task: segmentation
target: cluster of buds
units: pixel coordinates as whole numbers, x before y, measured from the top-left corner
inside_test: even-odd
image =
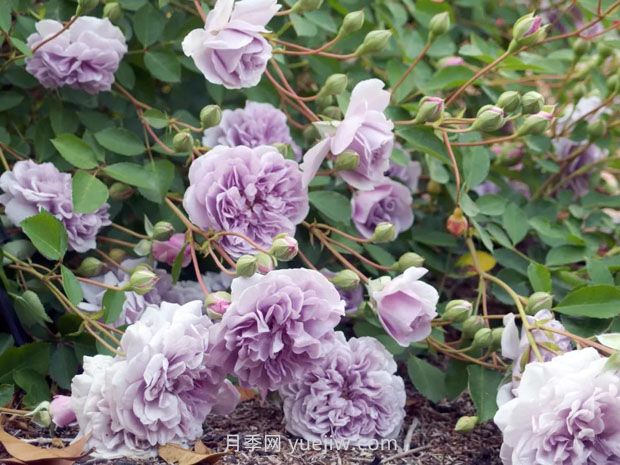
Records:
[[[512,36],[512,40],[509,45],[508,51],[513,52],[525,47],[537,43],[546,37],[549,25],[542,25],[542,18],[539,16],[535,16],[534,13],[530,13],[517,20],[513,27]]]
[[[237,276],[249,277],[257,273],[266,274],[275,269],[279,261],[289,261],[295,258],[299,252],[299,248],[297,240],[285,233],[275,236],[270,249],[266,252],[260,251],[253,255],[249,254],[243,255],[239,257],[236,263],[236,272]]]

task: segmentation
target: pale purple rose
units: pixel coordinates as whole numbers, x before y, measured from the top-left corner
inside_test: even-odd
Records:
[[[284,232],[294,237],[296,227],[306,216],[309,210],[307,189],[302,185],[302,178],[297,162],[286,159],[272,146],[260,146],[255,148],[218,146],[194,161],[189,170],[190,185],[185,193],[183,204],[192,222],[204,230],[230,231],[244,234],[265,249],[269,249],[275,236]],[[235,258],[255,251],[249,243],[240,237],[228,235],[219,240],[222,247]]]
[[[498,404],[502,404],[514,396],[521,381],[523,370],[526,365],[536,360],[536,356],[529,343],[526,333],[522,330],[520,335],[516,323],[515,315],[511,313],[504,316],[503,322],[504,326],[501,343],[502,356],[513,361],[511,382],[503,386],[498,398]],[[541,329],[533,329],[532,333],[543,360],[548,361],[557,356],[572,350],[572,345],[569,337]],[[551,329],[565,331],[564,326],[556,319],[550,310],[540,310],[533,316],[528,316],[528,321],[533,327],[540,323]]]
[[[167,264],[171,266],[173,265],[176,258],[183,248],[182,268],[188,266],[191,262],[191,251],[185,242],[185,233],[175,233],[166,241],[153,241],[152,248],[153,257],[156,261]]]
[[[23,160],[15,163],[12,170],[4,172],[0,177],[0,189],[5,192],[0,196],[0,204],[5,205],[5,212],[8,218],[13,224],[18,225],[25,219],[45,210],[62,222],[67,232],[69,245],[72,250],[79,252],[85,252],[96,247],[96,236],[101,229],[111,223],[108,212],[110,206],[106,203],[93,213],[77,213],[73,211],[71,174],[59,171],[51,162],[39,164],[31,160]]]
[[[610,109],[607,107],[601,107],[603,101],[598,95],[583,96],[576,104],[571,104],[567,105],[561,117],[557,118],[556,127],[559,134],[576,122],[582,120],[588,123],[592,122],[600,118],[602,115],[610,113]]]
[[[290,145],[297,159],[301,159],[301,150],[291,137],[290,130],[287,124],[287,117],[285,113],[268,103],[246,101],[245,109],[223,110],[220,125],[204,130],[203,145],[210,147],[221,145],[232,147],[241,145],[252,148],[262,145],[272,145],[278,143]]]
[[[351,200],[352,217],[354,224],[362,236],[369,238],[373,235],[375,228],[379,223],[386,222],[394,225],[397,234],[407,230],[412,226],[414,218],[412,207],[412,197],[409,189],[397,182],[386,179],[384,183],[380,184],[368,191],[356,191]]]
[[[410,190],[413,193],[417,192],[420,177],[422,173],[422,166],[418,161],[412,160],[408,160],[404,165],[390,161],[390,167],[386,173],[386,176],[394,178],[407,186]]]
[[[354,338],[347,341],[342,332],[337,332],[327,356],[304,372],[301,378],[280,389],[287,431],[308,441],[320,441],[326,444],[343,443],[353,446],[369,445],[379,440],[395,438],[399,434],[405,415],[406,394],[403,379],[396,375],[397,366],[392,355],[375,339],[370,337]]]
[[[589,144],[586,142],[579,143],[567,138],[561,138],[553,141],[553,143],[558,159],[562,160],[570,157],[579,150],[580,152],[578,156],[568,163],[563,172],[563,176],[568,176],[585,166],[600,160],[606,157],[607,153],[601,149],[595,144]],[[589,171],[576,176],[563,186],[573,192],[576,197],[581,197],[590,192],[590,179],[593,171]],[[583,144],[588,144],[584,150]]]
[[[276,0],[244,0],[236,2],[232,0],[219,0],[207,16],[204,28],[191,31],[183,40],[182,47],[185,55],[192,58],[196,66],[211,83],[220,84],[230,89],[253,87],[258,84],[272,54],[272,47],[262,34],[268,32],[265,27],[279,9]]]
[[[562,354],[544,363],[534,362],[527,365],[515,398],[500,406],[494,420],[503,434],[503,443],[500,456],[505,465],[610,465],[620,463],[620,377],[617,370],[606,369],[607,358],[603,357],[593,347]]]
[[[352,289],[343,289],[337,288],[342,300],[345,302],[345,311],[348,313],[352,313],[356,312],[359,308],[360,304],[364,301],[364,289],[361,283]],[[320,272],[329,279],[337,274],[327,269],[322,269]]]
[[[235,374],[243,385],[260,389],[262,393],[278,389],[283,385],[297,379],[314,363],[327,353],[328,343],[333,336],[333,330],[344,314],[344,303],[335,287],[318,271],[303,269],[275,270],[265,275],[255,275],[250,278],[236,278],[232,284],[232,303],[225,313],[220,323],[213,327],[213,340],[217,341],[211,355],[225,370]]]
[[[431,322],[437,314],[436,308],[439,298],[439,294],[435,288],[419,279],[426,274],[428,270],[423,268],[410,267],[400,275],[388,282],[379,290],[373,290],[371,296],[374,302],[374,307],[380,321],[387,333],[401,346],[408,347],[411,343],[421,341],[431,334]]]
[[[90,94],[96,94],[102,91],[109,91],[114,80],[114,76],[127,49],[123,32],[106,18],[99,18],[87,16],[81,16],[65,31],[36,50],[31,57],[26,59],[26,70],[35,77],[44,87],[53,89],[65,86],[85,91]],[[34,50],[38,44],[62,30],[63,24],[55,20],[45,19],[35,23],[37,32],[30,35],[27,41],[29,47]]]
[[[473,189],[480,197],[491,194],[497,194],[501,192],[501,188],[493,181],[487,180],[477,186]],[[514,191],[529,199],[531,196],[531,194],[529,186],[521,181],[515,180],[506,179],[506,185],[507,189]]]
[[[372,189],[376,184],[383,182],[385,173],[390,168],[390,157],[394,143],[393,124],[384,114],[390,100],[390,93],[383,89],[384,83],[378,79],[371,79],[360,82],[356,85],[352,92],[348,108],[342,121],[336,123],[335,133],[325,138],[306,153],[301,168],[304,173],[304,184],[308,184],[316,174],[321,164],[330,152],[336,157],[347,149],[359,154],[359,166],[353,170],[338,173],[346,183],[357,189],[364,190]]]
[[[171,443],[185,446],[203,434],[202,425],[209,413],[227,414],[233,410],[239,399],[239,394],[218,367],[209,363],[212,344],[209,338],[209,328],[213,325],[208,317],[202,314],[202,303],[195,301],[182,306],[164,303],[160,307],[150,306],[139,321],[128,327],[121,339],[122,355],[102,361],[103,369],[92,373],[86,360],[84,374],[75,377],[72,384],[73,405],[80,427],[80,435],[89,435],[88,447],[95,447],[97,453],[109,456],[120,455],[154,455],[156,446]]]
[[[76,421],[76,417],[75,413],[71,407],[71,400],[70,396],[56,395],[53,399],[49,406],[49,412],[54,424],[59,427],[65,427]]]

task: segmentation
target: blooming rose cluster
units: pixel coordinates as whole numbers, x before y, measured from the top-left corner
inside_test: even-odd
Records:
[[[0,188],[4,193],[0,195],[0,204],[4,205],[7,217],[13,224],[18,225],[25,219],[39,213],[44,210],[53,215],[63,223],[67,233],[69,246],[73,250],[79,252],[85,252],[96,247],[96,237],[101,228],[111,224],[108,212],[110,206],[106,203],[93,213],[76,213],[73,208],[71,175],[60,171],[50,162],[39,164],[31,160],[23,160],[15,163],[11,171],[4,172],[0,177]]]
[[[123,57],[128,50],[123,33],[107,19],[85,16],[79,16],[64,32],[62,23],[48,19],[40,21],[35,26],[37,31],[28,37],[28,45],[34,52],[26,61],[26,70],[35,77],[44,87],[53,89],[66,86],[93,94],[110,90],[116,72]]]
[[[83,374],[76,376],[72,383],[71,407],[75,414],[80,428],[79,435],[88,437],[88,447],[93,447],[98,455],[105,458],[124,455],[138,455],[151,456],[155,454],[155,446],[173,443],[184,445],[202,435],[202,424],[210,412],[225,414],[233,410],[239,399],[238,392],[211,358],[212,343],[210,339],[211,320],[202,313],[201,302],[195,301],[182,306],[166,303],[148,308],[137,322],[128,327],[121,340],[120,350],[124,355],[85,357]]]

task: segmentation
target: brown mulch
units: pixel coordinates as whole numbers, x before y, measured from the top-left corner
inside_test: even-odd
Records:
[[[467,435],[453,432],[454,425],[461,415],[473,415],[473,408],[468,398],[464,396],[453,402],[431,403],[415,392],[410,392],[408,397],[407,414],[404,427],[395,444],[386,442],[376,450],[352,447],[347,450],[309,449],[305,442],[302,451],[302,444],[284,430],[282,419],[282,412],[276,404],[268,400],[255,399],[241,403],[230,416],[211,416],[205,428],[204,444],[215,451],[222,451],[233,444],[239,436],[239,449],[219,461],[219,465],[422,465],[502,465],[498,457],[502,437],[492,423],[477,426],[475,430]],[[49,438],[49,432],[23,423],[12,422],[4,427],[12,434],[23,438]],[[83,458],[79,465],[166,465],[161,459],[138,460],[120,459],[109,461]],[[58,430],[59,436],[70,437],[76,432],[70,429]],[[274,438],[279,438],[280,450],[275,451]],[[0,445],[0,457],[7,457]],[[269,444],[265,444],[265,435],[269,436]],[[42,444],[50,439],[41,439]]]

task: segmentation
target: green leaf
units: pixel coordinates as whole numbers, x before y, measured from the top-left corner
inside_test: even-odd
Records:
[[[592,285],[573,290],[553,309],[560,313],[571,316],[580,316],[592,318],[611,318],[620,315],[620,290],[618,287],[609,285]]]
[[[148,109],[142,114],[151,127],[158,129],[162,129],[168,127],[168,117],[164,113],[159,110],[155,109]]]
[[[11,11],[11,2],[5,1],[0,4],[0,29],[5,32],[9,32],[12,24]]]
[[[552,293],[552,284],[551,273],[544,265],[532,262],[528,265],[527,272],[528,277],[533,290],[536,292],[545,292]]]
[[[348,223],[351,216],[351,207],[349,199],[339,193],[331,191],[314,191],[309,194],[309,199],[311,204],[328,220],[335,223]]]
[[[108,289],[104,294],[102,303],[103,307],[103,317],[105,323],[114,323],[118,319],[122,312],[125,299],[125,294],[123,291],[119,291]]]
[[[175,170],[174,165],[170,160],[162,159],[150,161],[145,164],[145,169],[149,175],[151,184],[153,187],[149,189],[141,188],[140,193],[146,198],[156,203],[161,203],[168,192],[174,180]]]
[[[470,365],[467,370],[468,372],[468,385],[471,397],[476,407],[477,415],[482,423],[492,419],[497,411],[497,406],[496,399],[499,386],[503,378],[502,374],[488,369],[478,365]]]
[[[178,83],[181,79],[181,65],[175,53],[168,50],[158,50],[154,51],[147,51],[144,56],[144,62],[147,69],[155,78],[168,83]]]
[[[95,176],[83,171],[78,171],[73,175],[72,182],[72,198],[74,211],[80,213],[91,213],[97,210],[107,201],[109,194],[107,186]]]
[[[17,37],[12,36],[11,35],[10,40],[13,46],[18,49],[21,53],[28,57],[32,56],[32,51],[30,47],[23,41],[22,40],[17,38]]]
[[[405,139],[409,144],[417,150],[425,154],[428,154],[436,158],[445,163],[449,163],[449,159],[444,145],[440,139],[436,137],[432,128],[425,126],[414,126],[398,132],[398,135]]]
[[[36,342],[16,347],[9,348],[0,355],[0,383],[12,382],[14,372],[24,368],[28,368],[42,374],[47,373],[50,355],[50,347],[48,343]]]
[[[446,372],[446,380],[445,380],[447,396],[449,400],[455,400],[467,387],[468,381],[467,370],[468,364],[464,362],[453,359],[449,359]]]
[[[0,384],[0,408],[9,405],[13,398],[14,394],[14,386],[10,384]]]
[[[608,267],[602,260],[598,259],[588,260],[587,268],[590,279],[593,283],[600,284],[607,284],[614,285],[614,280],[613,276]]]
[[[50,399],[50,391],[44,375],[32,369],[27,368],[16,371],[13,376],[15,382],[26,394],[23,400],[24,404],[28,407],[34,407],[42,402]]]
[[[79,364],[77,358],[73,349],[65,345],[59,345],[54,348],[50,361],[49,373],[51,378],[63,389],[70,389],[72,379],[77,373]]]
[[[569,264],[584,261],[586,258],[586,249],[583,247],[568,245],[562,245],[550,249],[546,257],[545,262],[547,266],[556,266]]]
[[[98,143],[103,147],[115,153],[126,156],[135,156],[143,154],[145,150],[145,147],[142,141],[132,132],[123,128],[110,127],[98,132],[94,136]]]
[[[407,368],[410,379],[417,390],[426,397],[433,402],[438,402],[446,397],[445,374],[441,370],[425,361],[414,356],[408,359]]]
[[[136,164],[127,162],[115,163],[117,164],[110,165],[103,169],[104,173],[116,180],[138,187],[152,189],[153,185],[151,175],[147,172],[143,166]]]
[[[63,265],[62,264],[61,269],[62,284],[66,295],[69,299],[74,305],[78,305],[83,299],[83,292],[81,287],[78,281],[73,272]]]
[[[615,350],[620,350],[620,333],[611,333],[607,334],[602,334],[597,336],[598,341],[602,344]]]
[[[485,215],[492,216],[497,216],[502,215],[505,211],[507,203],[506,199],[499,195],[491,194],[480,197],[476,200],[476,204],[481,213]]]
[[[44,307],[36,293],[30,290],[26,290],[21,296],[17,296],[14,300],[16,313],[20,321],[26,328],[30,328],[36,325],[45,326],[45,323],[51,323],[52,321],[46,313]]]
[[[524,211],[514,203],[510,203],[506,208],[502,217],[502,225],[515,245],[525,238],[529,229],[528,218]]]
[[[162,13],[156,9],[149,3],[147,3],[134,14],[133,18],[135,35],[144,47],[148,47],[157,41],[160,40],[166,23],[166,20]]]
[[[475,187],[482,183],[487,178],[490,167],[490,157],[489,150],[483,147],[470,147],[463,151],[463,172],[465,182],[470,189]]]
[[[15,91],[6,91],[4,92],[0,92],[0,112],[8,110],[17,106],[23,101],[24,97],[23,95]]]
[[[56,137],[57,138],[50,140],[60,155],[68,162],[74,166],[83,169],[92,169],[97,167],[98,163],[96,154],[92,147],[80,138],[72,134],[61,134]]]
[[[27,218],[20,223],[21,228],[26,235],[32,242],[36,249],[47,258],[51,260],[61,260],[67,250],[67,233],[62,223],[56,218],[48,212],[43,212]]]

